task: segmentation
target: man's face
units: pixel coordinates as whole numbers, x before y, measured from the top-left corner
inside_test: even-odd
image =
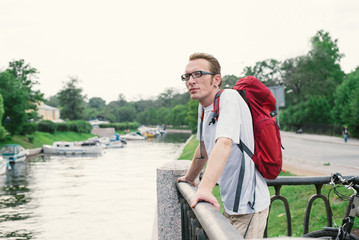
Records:
[[[213,91],[216,89],[214,86],[213,76],[208,74],[206,75],[202,75],[202,76],[198,78],[193,78],[192,75],[188,81],[186,81],[186,86],[189,91],[191,98],[199,100],[201,102],[209,98],[210,98],[211,103],[213,101],[212,96]],[[195,60],[189,61],[185,69],[185,73],[191,73],[197,71],[201,71],[210,72],[209,66],[209,62],[207,60],[201,59],[197,59]]]

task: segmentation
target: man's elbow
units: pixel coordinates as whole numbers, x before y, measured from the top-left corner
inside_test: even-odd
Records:
[[[219,144],[220,145],[225,149],[231,150],[232,144],[232,139],[225,137],[220,137],[219,139],[218,137],[216,144]]]

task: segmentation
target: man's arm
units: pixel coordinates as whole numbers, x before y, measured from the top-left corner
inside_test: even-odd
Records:
[[[223,171],[226,163],[231,151],[232,141],[230,138],[223,137],[218,138],[211,154],[209,158],[207,166],[204,174],[195,196],[192,200],[191,207],[195,207],[199,201],[205,201],[210,203],[216,207],[219,211],[220,206],[216,198],[213,196],[212,191]]]
[[[182,181],[191,183],[194,186],[196,186],[195,180],[200,173],[204,167],[208,159],[208,156],[204,146],[204,142],[203,144],[199,144],[197,148],[193,157],[191,165],[185,176],[178,178],[177,181],[178,182]],[[202,146],[202,155],[205,157],[203,158],[199,158],[201,155],[200,146]]]

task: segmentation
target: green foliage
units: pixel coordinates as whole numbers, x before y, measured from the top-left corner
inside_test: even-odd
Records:
[[[46,102],[46,104],[50,106],[59,108],[60,104],[60,103],[57,93],[56,95],[49,97],[49,98]]]
[[[47,120],[42,120],[37,124],[38,128],[38,131],[51,133],[60,132],[70,131],[78,133],[90,133],[92,129],[92,127],[88,121],[80,120],[68,121],[61,123],[55,123],[51,121]]]
[[[38,91],[33,90],[33,87],[38,83],[32,79],[37,75],[37,70],[24,62],[24,60],[17,61],[9,62],[9,67],[4,72],[0,72],[0,94],[3,96],[4,112],[2,119],[2,125],[12,134],[17,134],[23,132],[24,125],[31,119],[37,119],[37,106],[43,99],[43,95]]]
[[[122,131],[128,129],[137,129],[139,127],[139,123],[137,122],[123,122],[121,123],[117,123],[101,124],[98,126],[101,128],[115,128],[116,131]]]
[[[332,116],[335,122],[342,125],[347,125],[350,130],[352,136],[359,136],[359,123],[358,121],[359,113],[359,68],[358,66],[357,69],[351,73],[347,74],[343,82],[337,89],[335,93],[335,103],[334,107],[332,111]]]
[[[176,105],[175,107],[170,110],[166,117],[166,122],[171,123],[172,126],[173,124],[173,127],[179,127],[186,124],[185,119],[187,113],[186,112],[186,106],[184,105]]]
[[[261,81],[267,86],[274,86],[281,85],[282,83],[282,75],[281,62],[278,61],[274,59],[268,59],[256,63],[253,67],[245,67],[244,72],[243,70],[244,76],[254,76]]]
[[[335,91],[336,87],[342,83],[344,77],[344,73],[339,64],[340,60],[343,55],[339,53],[339,50],[337,44],[337,40],[332,40],[329,34],[323,31],[318,31],[316,35],[311,40],[312,48],[307,55],[285,60],[282,66],[283,74],[283,82],[287,92],[286,103],[290,105],[298,104],[299,102],[308,100],[311,96],[321,96],[326,98],[331,106],[333,106],[333,94]]]
[[[189,126],[193,133],[197,132],[197,128],[198,112],[198,105],[199,105],[198,101],[192,100],[190,100],[187,104],[187,110],[186,108],[187,113],[185,119],[185,120]]]
[[[70,125],[66,122],[62,122],[60,123],[56,123],[56,131],[61,132],[65,132],[70,131]]]
[[[20,134],[22,135],[31,134],[32,134],[38,130],[38,127],[36,122],[28,122],[24,124],[22,130]]]
[[[0,95],[0,120],[2,119],[4,112],[3,99],[1,93]],[[1,121],[0,123],[0,140],[4,139],[5,137],[6,131],[4,127],[3,128]]]
[[[178,160],[192,160],[194,155],[195,151],[199,144],[199,141],[197,139],[196,134],[194,134],[191,139],[185,146]]]
[[[85,99],[86,97],[82,95],[82,89],[77,87],[79,80],[75,78],[70,78],[70,80],[69,81],[65,83],[65,85],[62,90],[58,93],[58,97],[61,108],[60,109],[60,115],[62,119],[74,120],[78,120],[83,118],[83,116],[85,105]]]
[[[310,97],[307,101],[298,103],[298,104],[290,106],[285,109],[280,111],[281,126],[285,130],[297,130],[300,128],[305,128],[305,132],[311,132],[308,128],[308,124],[317,124],[318,129],[320,124],[327,124],[331,123],[331,107],[328,102],[326,98],[320,96],[318,97]]]
[[[105,107],[106,106],[106,102],[102,98],[96,97],[92,97],[94,98],[89,99],[88,106],[89,104],[89,107],[97,109],[101,109]]]
[[[94,136],[93,134],[86,133],[64,132],[54,132],[56,133],[40,132],[38,131],[34,133],[33,134],[24,136],[22,135],[7,136],[4,140],[0,142],[0,147],[6,144],[11,144],[15,143],[20,145],[27,149],[38,148],[43,146],[43,144],[47,144],[51,145],[53,142],[58,141],[71,141],[69,142],[78,141],[83,141]]]
[[[225,75],[224,77],[223,75],[222,82],[222,86],[220,87],[225,88],[233,88],[233,87],[235,84],[239,79],[240,78],[234,75]]]
[[[56,124],[54,122],[47,120],[43,120],[38,123],[38,131],[51,133],[55,133],[56,129]]]
[[[163,125],[164,124],[169,124],[173,125],[172,124],[167,122],[166,120],[166,116],[169,114],[170,110],[170,109],[163,107],[162,107],[156,110],[156,116],[157,116],[156,120],[157,124]]]
[[[75,120],[73,121],[66,121],[66,123],[69,127],[69,130],[74,132],[81,133],[90,133],[92,129],[92,128],[91,124],[87,121],[81,120]]]

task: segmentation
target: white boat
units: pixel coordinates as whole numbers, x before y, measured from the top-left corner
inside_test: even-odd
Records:
[[[116,133],[110,137],[103,137],[99,138],[97,137],[89,138],[89,140],[94,141],[99,141],[103,148],[120,148],[124,147],[127,142],[126,140],[121,138],[119,134]]]
[[[124,146],[123,142],[119,140],[114,140],[116,141],[110,141],[107,146],[107,148],[123,148]]]
[[[0,175],[4,174],[6,172],[8,165],[8,161],[6,160],[1,156],[0,157]]]
[[[97,141],[93,141],[75,142],[57,141],[59,142],[54,142],[53,145],[43,145],[43,150],[45,154],[101,154],[103,149],[102,145]]]
[[[166,132],[163,127],[158,126],[156,127],[150,127],[142,126],[137,129],[142,133],[140,134],[142,134],[148,137],[155,137],[166,134]]]
[[[2,156],[7,162],[17,162],[24,161],[28,155],[29,153],[29,151],[21,146],[17,144],[8,144],[4,146],[3,146],[1,150]]]
[[[112,135],[109,139],[108,147],[111,148],[120,148],[125,147],[123,146],[128,143],[127,142],[125,139],[121,138],[119,134],[116,133]]]
[[[129,133],[121,136],[123,138],[127,140],[143,140],[147,138],[147,137],[142,135],[141,133],[137,132],[131,132],[133,133]]]

